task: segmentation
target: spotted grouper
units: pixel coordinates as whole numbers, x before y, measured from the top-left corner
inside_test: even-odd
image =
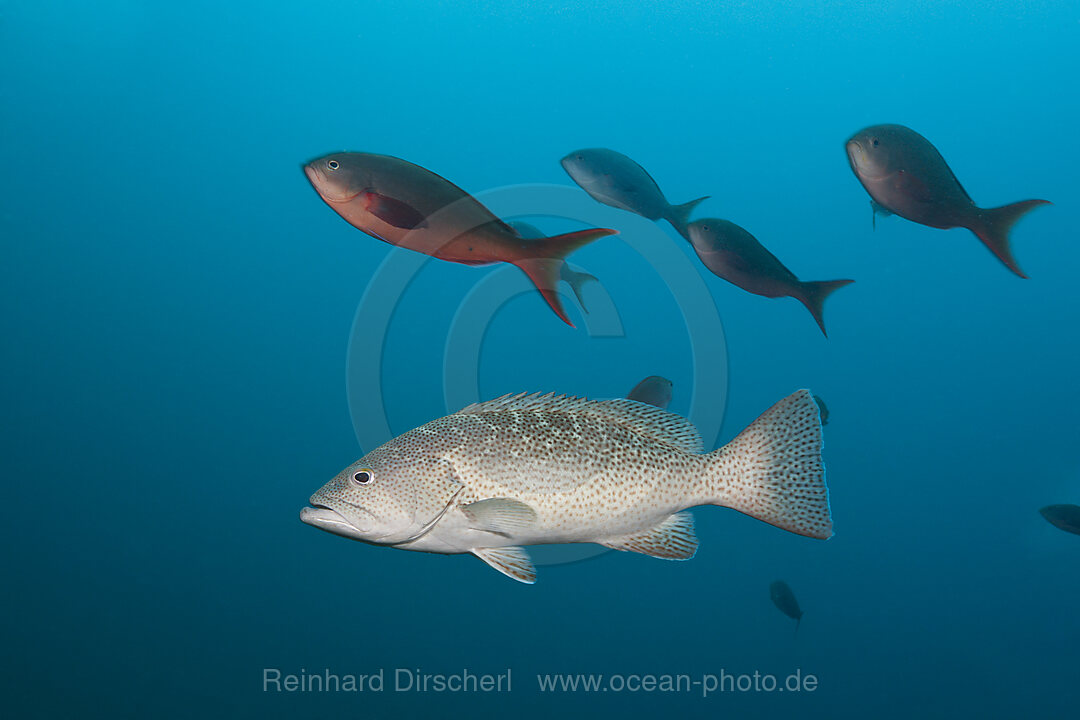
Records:
[[[666,559],[689,560],[698,549],[690,507],[709,504],[731,508],[793,533],[821,539],[832,536],[832,522],[821,452],[822,437],[817,404],[809,390],[800,390],[774,405],[726,446],[704,454],[701,439],[691,421],[659,408],[627,399],[596,401],[551,394],[510,395],[470,406],[401,435],[354,462],[315,493],[299,516],[303,522],[347,538],[401,549],[446,554],[472,553],[508,577],[527,583],[535,582],[535,569],[523,546],[554,543],[591,543]]]

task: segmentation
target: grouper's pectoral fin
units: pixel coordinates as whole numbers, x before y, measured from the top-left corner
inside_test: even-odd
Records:
[[[535,568],[527,552],[522,547],[510,546],[508,547],[486,548],[475,548],[471,552],[499,572],[522,583],[533,584],[536,580]]]
[[[635,552],[666,559],[687,560],[693,557],[698,547],[692,514],[686,511],[673,514],[656,526],[640,532],[603,540],[600,544],[617,550]]]
[[[507,536],[528,527],[536,521],[536,514],[532,507],[522,502],[509,498],[491,498],[464,505],[461,509],[469,521],[472,528]]]

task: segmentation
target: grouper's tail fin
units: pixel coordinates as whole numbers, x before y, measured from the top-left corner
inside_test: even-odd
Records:
[[[1008,234],[1015,223],[1028,212],[1036,207],[1050,203],[1046,200],[1034,199],[1019,202],[996,208],[980,209],[976,220],[970,228],[983,243],[1000,261],[1021,278],[1027,278],[1012,255]]]
[[[530,241],[525,257],[511,262],[525,272],[554,312],[567,324],[574,327],[565,312],[556,288],[560,280],[565,257],[582,246],[602,237],[616,234],[615,229],[595,228]]]
[[[690,239],[688,229],[689,217],[696,206],[711,196],[704,196],[679,205],[670,205],[664,216],[671,224],[681,236],[688,240]]]
[[[709,454],[710,461],[709,486],[710,503],[731,508],[755,518],[797,534],[826,540],[833,534],[828,492],[821,455],[822,435],[818,406],[809,390],[802,389],[776,403],[727,445]]]

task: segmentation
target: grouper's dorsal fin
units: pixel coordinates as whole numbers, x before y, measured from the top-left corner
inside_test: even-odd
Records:
[[[623,398],[610,400],[594,401],[582,398],[551,393],[519,394],[506,395],[492,400],[470,405],[462,409],[458,414],[483,414],[497,412],[525,411],[559,413],[597,418],[623,426],[651,439],[662,442],[687,452],[700,453],[704,446],[695,425],[686,418],[654,406]]]

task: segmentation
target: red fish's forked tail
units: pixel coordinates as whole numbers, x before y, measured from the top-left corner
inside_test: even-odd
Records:
[[[1036,207],[1051,203],[1045,200],[1034,199],[1019,202],[996,208],[980,209],[976,218],[970,228],[1001,262],[1021,278],[1028,278],[1021,270],[1012,255],[1009,240],[1009,233],[1014,224],[1028,212]]]
[[[819,326],[824,336],[828,338],[823,317],[823,310],[824,302],[831,293],[839,288],[855,282],[849,279],[826,281],[809,281],[801,283],[802,292],[796,296],[808,309]]]
[[[570,327],[575,327],[566,314],[557,291],[565,258],[575,250],[599,238],[615,234],[616,230],[601,228],[595,228],[530,241],[524,252],[525,256],[511,262],[525,272],[554,312]]]

